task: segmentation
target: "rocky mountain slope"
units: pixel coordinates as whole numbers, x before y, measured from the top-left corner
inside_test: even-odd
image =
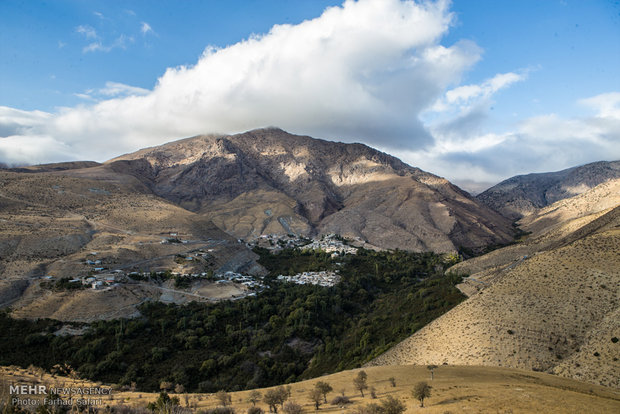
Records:
[[[407,165],[395,158],[360,144],[345,144],[293,135],[271,127],[231,136],[201,136],[178,141],[119,157],[106,163],[105,168],[120,174],[131,174],[156,194],[188,210],[204,215],[225,231],[240,238],[249,238],[271,233],[336,233],[365,240],[376,246],[423,251],[449,252],[464,247],[476,249],[487,245],[511,241],[514,233],[508,221],[444,179]]]
[[[496,185],[476,196],[478,200],[507,217],[514,220],[521,218],[539,209],[547,206],[557,201],[575,196],[611,179],[620,178],[620,161],[607,162],[601,161],[556,172],[543,173],[515,176]]]
[[[73,278],[81,278],[93,273],[95,267],[99,266],[106,269],[123,269],[127,272],[175,270],[193,272],[237,270],[258,273],[264,271],[256,262],[257,256],[245,246],[215,226],[208,218],[181,208],[168,201],[154,195],[131,176],[114,180],[90,179],[93,167],[86,168],[88,173],[83,172],[79,163],[73,177],[66,175],[70,168],[34,168],[27,172],[0,171],[0,306],[12,305],[16,315],[27,317],[53,317],[62,314],[62,319],[73,320],[81,318],[87,320],[105,317],[103,308],[126,308],[114,316],[128,316],[135,312],[134,306],[148,297],[156,299],[160,296],[150,293],[125,295],[122,289],[100,292],[90,290],[57,294],[42,288],[39,282],[44,275]],[[175,260],[177,255],[199,249],[210,249],[208,260],[197,261],[185,270]],[[187,240],[187,244],[160,244],[171,232]],[[87,260],[98,261],[98,265],[87,264]],[[74,310],[59,313],[60,308]],[[91,305],[96,303],[102,305],[97,309]]]
[[[462,286],[469,299],[375,360],[372,364],[443,364],[492,365],[539,370],[619,388],[620,368],[620,343],[619,300],[620,270],[620,180],[611,180],[573,198],[560,201],[522,220],[522,228],[533,232],[524,243],[503,248],[454,266],[450,271],[471,275]]]

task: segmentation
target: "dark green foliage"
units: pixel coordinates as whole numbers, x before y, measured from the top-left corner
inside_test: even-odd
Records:
[[[336,405],[340,406],[348,404],[352,403],[351,402],[348,396],[337,396],[329,403],[332,405]]]
[[[198,414],[235,414],[235,412],[234,408],[230,407],[217,407],[215,408],[203,410],[198,411]]]
[[[165,392],[161,392],[157,400],[148,404],[147,408],[153,412],[165,414],[163,413],[171,413],[171,407],[175,406],[179,406],[179,397],[171,397]]]
[[[406,411],[406,407],[404,403],[399,399],[392,396],[387,396],[387,398],[381,401],[380,412],[382,414],[400,414]]]
[[[174,284],[175,288],[186,289],[190,287],[193,281],[193,278],[189,276],[177,276],[174,278],[175,282]]]
[[[43,288],[52,290],[56,291],[71,290],[77,290],[86,288],[87,286],[83,285],[80,281],[69,281],[72,279],[65,277],[55,281],[44,281],[39,285]]]
[[[193,302],[183,306],[146,302],[140,308],[141,318],[133,320],[98,321],[82,336],[53,336],[53,332],[63,326],[59,322],[47,320],[16,320],[0,311],[0,365],[32,365],[49,369],[56,363],[68,363],[83,376],[95,380],[126,385],[135,382],[139,390],[158,391],[161,382],[183,385],[188,392],[214,392],[224,389],[228,391],[273,386],[359,366],[383,352],[459,303],[465,297],[454,287],[461,277],[441,274],[441,257],[431,253],[383,252],[360,250],[358,255],[333,258],[328,254],[285,250],[276,255],[257,249],[261,256],[260,262],[272,272],[264,281],[270,287],[254,297],[211,304]],[[339,268],[342,282],[332,288],[276,282],[274,276],[283,273]]]

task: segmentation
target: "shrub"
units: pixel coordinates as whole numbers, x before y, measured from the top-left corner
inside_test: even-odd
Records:
[[[338,396],[331,400],[331,405],[337,405],[339,406],[349,404],[351,403],[350,399],[346,396]]]
[[[231,407],[219,407],[215,408],[198,411],[198,414],[235,414],[235,410]]]
[[[382,409],[379,405],[374,403],[371,403],[364,406],[361,406],[354,410],[354,414],[382,414]]]
[[[406,405],[397,398],[395,398],[390,395],[386,399],[381,401],[381,405],[380,410],[382,414],[402,414],[406,409]]]
[[[291,401],[287,401],[283,406],[283,412],[286,414],[301,414],[302,410],[302,409],[301,405]]]
[[[253,406],[249,408],[248,407],[247,414],[264,414],[264,410],[262,408]]]
[[[374,386],[370,388],[370,395],[372,399],[376,399],[377,398],[376,391],[375,387]]]

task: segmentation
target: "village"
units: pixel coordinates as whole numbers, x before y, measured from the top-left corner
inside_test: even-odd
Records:
[[[177,254],[174,261],[180,265],[178,269],[162,271],[139,271],[131,270],[131,265],[119,266],[115,269],[105,268],[105,260],[98,258],[98,252],[92,251],[83,259],[82,264],[89,267],[87,275],[70,278],[60,278],[50,275],[42,276],[41,279],[57,283],[62,280],[68,287],[98,290],[109,290],[121,284],[162,282],[169,279],[182,280],[189,282],[201,280],[209,281],[218,284],[234,284],[243,285],[248,292],[247,296],[254,296],[266,287],[259,277],[228,271],[216,274],[212,271],[194,272],[187,273],[177,270],[182,270],[184,264],[201,260],[208,260],[213,249],[199,249],[182,254]],[[303,250],[319,250],[328,253],[333,257],[349,254],[357,254],[358,249],[347,244],[343,238],[335,234],[323,235],[316,239],[311,239],[290,234],[288,235],[271,234],[262,236],[247,242],[243,241],[249,248],[262,247],[267,249],[274,253],[287,248],[297,248]],[[302,272],[294,275],[279,275],[276,279],[282,282],[287,282],[299,284],[308,284],[331,287],[339,283],[341,278],[336,271]],[[185,244],[189,242],[183,239],[173,232],[164,237],[159,243],[164,244]]]
[[[309,239],[302,236],[298,236],[290,234],[286,235],[274,234],[262,235],[245,243],[250,248],[261,247],[275,252],[283,249],[296,248],[303,250],[321,250],[332,254],[333,258],[339,255],[352,254],[357,254],[358,249],[347,244],[341,236],[333,234],[322,235],[317,239]],[[364,243],[361,239],[356,239],[357,242]]]
[[[290,282],[298,284],[309,284],[322,286],[327,287],[332,287],[340,282],[340,277],[337,272],[325,271],[320,271],[318,272],[305,272],[291,276],[279,275],[277,278],[278,280],[286,282]]]

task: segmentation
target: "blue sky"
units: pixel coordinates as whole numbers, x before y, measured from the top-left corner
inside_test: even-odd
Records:
[[[298,23],[306,19],[319,16],[326,6],[341,4],[336,1],[306,0],[287,1],[255,0],[200,1],[196,0],[178,1],[71,1],[3,0],[0,4],[0,19],[2,26],[0,33],[1,73],[0,104],[21,109],[53,111],[55,107],[76,105],[82,101],[75,94],[103,86],[108,80],[145,88],[152,88],[168,67],[194,64],[208,45],[224,47],[244,39],[255,33],[265,33],[276,23]],[[104,46],[112,46],[121,35],[126,37],[125,43],[106,51],[83,52],[85,46],[100,40]],[[77,31],[80,26],[93,28],[98,36],[89,38]],[[142,33],[142,23],[147,23],[152,31]]]
[[[29,1],[5,0],[0,3],[0,163],[17,164],[56,161],[69,158],[103,160],[128,151],[190,135],[211,132],[231,133],[274,124],[290,131],[335,140],[363,142],[393,154],[410,163],[474,189],[518,173],[559,169],[595,160],[620,158],[620,5],[618,1],[523,0],[507,1],[400,2],[396,0],[364,0],[357,2],[309,0],[283,1]]]

